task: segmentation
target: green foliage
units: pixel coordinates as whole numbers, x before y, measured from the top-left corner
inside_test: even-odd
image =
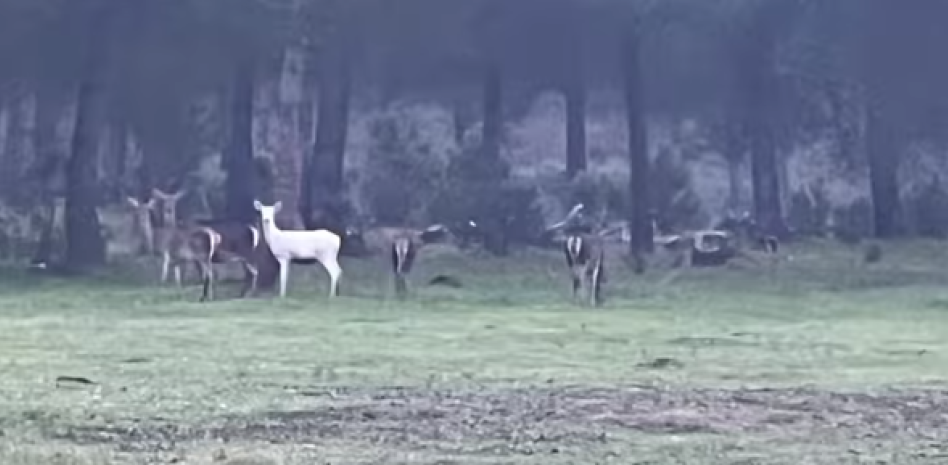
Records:
[[[475,220],[486,237],[487,248],[494,253],[507,254],[511,245],[528,243],[540,233],[545,224],[537,204],[538,190],[535,186],[509,179],[510,167],[506,161],[483,156],[480,150],[470,147],[452,159],[448,165],[446,183],[431,210],[432,217],[439,221],[454,223]]]
[[[941,181],[937,177],[928,184],[905,198],[906,223],[909,229],[919,236],[942,239],[948,236],[948,195]]]
[[[832,215],[834,232],[837,237],[846,238],[855,238],[868,237],[873,234],[873,211],[871,201],[865,198],[860,198],[848,206],[835,209]]]
[[[369,123],[369,135],[371,142],[366,163],[363,170],[362,195],[370,212],[375,219],[384,224],[402,224],[406,221],[418,223],[427,221],[429,208],[443,187],[447,164],[443,154],[435,153],[431,145],[422,136],[420,123],[402,109],[392,109],[381,113]]]
[[[650,175],[651,203],[653,208],[668,227],[675,228],[696,227],[702,225],[702,206],[701,201],[691,186],[691,175],[686,165],[677,161],[668,153],[660,153],[653,162]]]
[[[794,193],[791,197],[788,218],[789,225],[795,230],[806,235],[820,235],[824,233],[829,222],[832,207],[825,191],[821,186],[817,185]]]

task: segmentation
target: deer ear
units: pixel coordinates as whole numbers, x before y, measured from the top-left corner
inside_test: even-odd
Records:
[[[152,191],[153,196],[156,197],[164,199],[164,198],[168,197],[168,195],[162,191],[156,188],[153,188]]]
[[[278,201],[273,205],[274,211],[275,213],[279,212],[282,208],[282,201]]]
[[[141,204],[140,203],[137,199],[131,197],[127,197],[126,199],[128,204],[133,208],[139,208]]]
[[[171,196],[174,200],[178,200],[184,196],[187,192],[186,190],[182,189],[183,190],[179,191]]]
[[[259,200],[255,200],[254,202],[254,206],[255,210],[259,211],[261,210],[263,206],[261,202]]]

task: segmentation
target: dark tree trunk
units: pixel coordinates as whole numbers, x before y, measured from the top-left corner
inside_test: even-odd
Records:
[[[577,10],[570,1],[556,6],[569,16],[564,25],[564,36],[567,40],[564,52],[568,66],[564,71],[565,80],[563,87],[563,93],[566,110],[566,136],[567,140],[566,155],[566,169],[568,177],[572,178],[587,168],[586,112],[587,102],[587,95],[584,48],[584,34]]]
[[[458,147],[463,147],[467,132],[475,118],[473,110],[467,101],[460,98],[454,102],[452,116],[454,138]]]
[[[102,237],[96,209],[97,198],[96,159],[98,152],[97,141],[105,116],[104,78],[108,60],[109,37],[118,2],[111,0],[100,0],[86,9],[88,16],[84,23],[88,28],[83,53],[83,68],[77,94],[77,104],[75,128],[71,144],[71,155],[66,164],[66,191],[65,214],[66,245],[65,264],[67,269],[78,271],[101,265],[105,263],[105,245]]]
[[[744,199],[742,194],[741,177],[741,168],[746,158],[746,153],[745,146],[743,142],[743,133],[741,125],[735,116],[727,116],[727,118],[723,123],[721,130],[721,134],[723,145],[723,155],[727,163],[728,169],[728,200],[727,204],[728,208],[735,211],[744,205]]]
[[[642,79],[640,39],[636,31],[628,34],[624,40],[622,61],[629,148],[629,209],[628,215],[631,236],[629,252],[636,261],[636,272],[644,272],[644,255],[653,251],[653,233],[650,217],[649,179],[650,163],[648,151],[648,136],[644,112],[643,83]]]
[[[255,171],[253,148],[253,115],[255,62],[249,57],[240,57],[234,75],[230,131],[230,142],[225,156],[224,165],[227,176],[225,185],[226,193],[226,217],[231,220],[252,223],[257,218],[253,204],[255,193]]]
[[[484,156],[492,160],[500,160],[503,132],[503,83],[501,67],[495,63],[491,63],[486,67],[483,84],[482,107],[483,114],[482,143],[481,149]]]
[[[581,71],[577,71],[575,76],[568,82],[564,91],[566,106],[566,123],[567,153],[566,168],[568,176],[572,178],[587,168],[586,115],[587,98],[585,84]]]
[[[755,217],[764,232],[781,236],[787,231],[783,221],[782,208],[780,196],[779,178],[776,141],[771,124],[769,124],[765,108],[759,108],[760,111],[754,111],[748,122],[750,140],[752,179]]]
[[[303,186],[306,191],[301,207],[306,229],[328,229],[340,234],[345,230],[346,210],[344,195],[344,159],[348,135],[351,92],[351,72],[348,54],[348,40],[343,37],[328,47],[325,60],[322,64],[318,88],[316,140],[304,171],[307,177],[303,181]]]
[[[876,237],[883,238],[890,238],[899,236],[902,232],[901,217],[901,205],[897,177],[899,158],[896,137],[878,109],[869,109],[867,117],[866,131],[870,188],[873,208],[874,230]]]
[[[0,158],[3,168],[0,172],[0,188],[5,197],[17,204],[24,204],[29,200],[24,189],[23,176],[29,163],[35,156],[35,113],[31,107],[36,104],[36,97],[25,88],[21,87],[17,90],[17,95],[11,108],[7,137],[7,145],[5,153]]]
[[[739,40],[735,45],[738,56],[739,89],[743,114],[743,125],[750,155],[755,218],[762,232],[783,237],[787,235],[788,229],[784,220],[781,196],[776,120],[779,103],[779,82],[774,63],[778,48],[776,27],[784,21],[782,6],[776,3],[772,5],[760,5],[744,34],[738,36]]]

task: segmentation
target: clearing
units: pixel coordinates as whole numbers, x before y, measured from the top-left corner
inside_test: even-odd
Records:
[[[262,464],[743,464],[948,463],[948,270],[940,269],[948,254],[936,241],[886,245],[885,260],[872,266],[856,265],[854,249],[823,243],[789,246],[793,259],[776,267],[741,265],[715,270],[690,270],[670,281],[662,269],[635,277],[622,262],[610,261],[606,306],[595,310],[571,304],[561,255],[533,253],[506,259],[461,257],[437,252],[421,257],[413,279],[415,295],[403,303],[386,296],[384,273],[365,260],[344,260],[343,298],[327,301],[325,276],[298,266],[286,301],[270,297],[199,304],[195,284],[181,291],[153,286],[155,269],[129,264],[108,276],[79,279],[41,278],[14,270],[0,274],[0,463],[83,465],[117,463]],[[457,276],[465,285],[458,289],[422,285],[436,273]],[[238,286],[223,283],[218,297],[233,296]]]

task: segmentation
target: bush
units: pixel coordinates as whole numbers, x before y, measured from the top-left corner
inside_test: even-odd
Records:
[[[510,167],[506,161],[482,156],[480,151],[472,148],[462,152],[449,163],[444,189],[433,204],[430,213],[437,221],[455,224],[472,220],[478,223],[488,250],[499,255],[508,254],[510,245],[531,243],[544,228],[544,221],[537,205],[538,192],[535,186],[519,183],[509,179]]]
[[[445,154],[436,154],[430,145],[421,136],[418,123],[403,110],[389,110],[374,118],[369,124],[369,136],[371,140],[362,177],[362,197],[371,215],[383,224],[402,224],[406,222],[422,223],[428,220],[427,215],[432,202],[436,199],[444,183],[446,165]]]
[[[866,237],[871,236],[873,231],[873,215],[871,202],[865,198],[861,198],[848,206],[835,209],[832,214],[833,224],[832,228],[835,236],[840,239],[846,241],[854,241]]]
[[[691,187],[691,174],[685,165],[677,162],[667,154],[660,154],[653,163],[650,178],[650,187],[651,203],[661,222],[668,228],[676,229],[700,226],[704,224],[702,206],[701,201]]]
[[[816,185],[804,190],[795,192],[791,197],[788,218],[789,224],[794,230],[806,235],[825,235],[832,207],[822,185]]]
[[[939,179],[937,178],[911,195],[906,200],[906,217],[907,223],[915,234],[932,238],[945,238],[948,234],[948,196]]]

